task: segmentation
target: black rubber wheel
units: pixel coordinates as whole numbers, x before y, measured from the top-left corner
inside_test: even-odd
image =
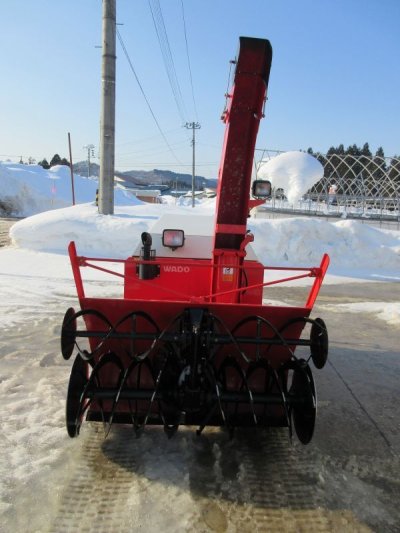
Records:
[[[311,441],[314,432],[316,417],[316,401],[315,386],[309,365],[297,366],[293,371],[292,382],[289,393],[294,399],[292,407],[292,414],[293,422],[298,439],[303,444],[307,444]]]
[[[65,313],[62,325],[61,336],[61,349],[62,355],[65,360],[69,360],[73,352],[75,344],[77,327],[75,315],[75,311],[73,308],[69,308]]]
[[[317,369],[321,369],[325,366],[328,356],[328,335],[326,326],[324,321],[320,318],[316,318],[314,323],[312,324],[310,336],[311,346],[310,345],[311,355],[314,364]]]
[[[87,368],[88,364],[77,354],[71,372],[68,388],[66,406],[66,424],[68,435],[72,438],[78,436],[84,412],[85,411],[84,400],[81,396],[88,381],[87,374]]]

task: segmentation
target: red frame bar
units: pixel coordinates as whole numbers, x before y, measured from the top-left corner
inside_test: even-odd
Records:
[[[71,241],[68,247],[68,250],[72,268],[74,278],[78,297],[81,301],[81,299],[85,298],[85,294],[81,275],[80,270],[80,262],[81,258],[77,256],[75,242]]]
[[[317,297],[330,261],[328,255],[324,254],[319,267],[271,267],[263,266],[264,271],[273,271],[306,272],[303,274],[281,278],[277,280],[269,281],[258,284],[237,288],[222,292],[207,294],[200,298],[196,297],[196,301],[210,302],[217,297],[223,295],[239,293],[253,289],[280,284],[288,281],[292,281],[314,276],[315,280],[310,290],[305,306],[306,308],[311,310]],[[92,258],[92,257],[78,256],[76,251],[75,242],[70,242],[68,249],[74,278],[79,300],[86,297],[80,270],[81,267],[88,267],[126,280],[126,275],[97,265],[92,265],[89,261],[116,263],[120,263],[124,264],[131,259]],[[207,263],[203,263],[192,260],[183,260],[179,262],[181,266],[193,266],[211,269],[221,268],[211,262]],[[135,259],[135,264],[150,264],[169,265],[176,264],[162,258],[160,258],[155,261],[145,261]],[[231,264],[232,267],[244,270],[260,268],[260,263],[254,264],[249,261],[243,265]],[[162,287],[161,289],[185,301],[189,301],[186,295],[167,287]],[[142,280],[136,279],[137,282],[152,286],[151,280]]]
[[[330,257],[326,253],[324,254],[313,285],[310,292],[305,306],[309,309],[312,309],[319,292],[321,286],[328,267],[330,262]]]

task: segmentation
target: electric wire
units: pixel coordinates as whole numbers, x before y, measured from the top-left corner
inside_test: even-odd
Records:
[[[117,157],[124,157],[129,156],[136,155],[140,156],[153,154],[156,156],[160,153],[164,154],[166,152],[164,144],[162,145],[154,145],[150,148],[135,150],[116,152]],[[188,141],[184,140],[170,144],[171,148],[175,148],[181,146],[186,145]]]
[[[187,114],[176,72],[172,54],[167,34],[163,16],[160,5],[159,0],[148,0],[151,13],[157,37],[163,58],[164,64],[172,91],[182,123],[186,123],[187,122],[186,118]]]
[[[154,162],[150,163],[146,162],[147,163],[139,163],[137,164],[141,167],[148,167],[153,169],[156,168],[163,166],[167,166],[171,163],[165,162]],[[219,163],[216,161],[214,162],[206,163],[202,163],[196,164],[196,167],[214,167]],[[185,164],[181,163],[183,164],[175,164],[174,167],[181,167],[192,168],[192,163]],[[132,169],[132,164],[128,165],[120,164],[118,164],[118,168],[127,168]]]
[[[116,146],[120,146],[132,144],[136,145],[141,143],[145,143],[151,140],[157,139],[159,138],[159,134],[155,134],[157,135],[152,135],[148,137],[142,137],[138,139],[127,141],[120,143],[116,143]],[[167,135],[168,134],[174,133],[181,132],[181,127],[177,128],[176,128],[165,131],[163,132]]]
[[[189,54],[188,43],[185,18],[184,5],[183,0],[181,0],[182,14],[184,33],[186,49],[187,60],[190,79],[191,88],[193,103],[196,119],[197,123],[198,121],[198,116],[196,102],[195,98],[193,82],[191,66]]]
[[[227,87],[225,95],[225,107],[224,111],[226,111],[228,106],[228,102],[229,92],[231,79],[232,65],[235,63],[231,61],[230,60],[230,65],[229,69],[228,78]]]
[[[156,125],[168,148],[170,152],[178,163],[183,165],[172,149],[155,115],[143,88],[131,61],[130,57],[118,28],[117,29],[117,36],[123,51],[127,59],[129,65],[147,105]]]

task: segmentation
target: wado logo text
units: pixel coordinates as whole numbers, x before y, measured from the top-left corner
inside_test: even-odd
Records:
[[[169,265],[167,266],[163,266],[163,268],[164,272],[173,273],[189,273],[191,269],[187,266],[175,266]]]

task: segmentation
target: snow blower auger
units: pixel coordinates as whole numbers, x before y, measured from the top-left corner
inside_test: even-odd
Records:
[[[231,432],[237,427],[287,426],[291,437],[293,425],[300,442],[306,444],[312,439],[316,415],[316,391],[309,361],[321,369],[327,360],[328,336],[323,320],[309,318],[329,263],[328,255],[324,255],[318,267],[303,268],[265,267],[258,260],[250,245],[254,237],[247,229],[247,219],[251,208],[264,202],[271,192],[271,183],[257,180],[251,185],[251,172],[257,132],[265,101],[272,55],[270,41],[242,37],[232,91],[227,97],[228,105],[223,115],[226,127],[218,188],[215,220],[202,215],[187,216],[163,215],[151,229],[151,234],[144,231],[136,251],[126,259],[102,259],[78,256],[73,241],[68,247],[81,310],[67,309],[62,327],[61,346],[64,360],[77,351],[69,382],[66,410],[67,431],[71,437],[78,436],[83,419],[103,422],[106,435],[113,423],[132,424],[137,433],[147,425],[162,425],[169,437],[183,424],[196,426],[199,435],[206,426],[224,426]],[[263,304],[263,293],[269,285],[309,277],[311,286],[304,306],[290,307]],[[81,272],[85,268],[93,268],[123,279],[123,296],[119,298],[86,297]],[[291,271],[284,278],[276,279],[278,271]],[[306,339],[300,337],[307,328],[311,332]],[[297,355],[306,349],[306,357]]]

